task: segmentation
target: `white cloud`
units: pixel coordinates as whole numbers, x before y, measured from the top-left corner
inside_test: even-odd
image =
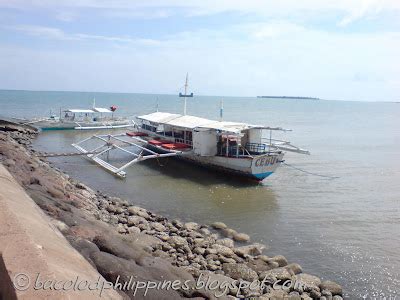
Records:
[[[292,36],[306,30],[303,26],[287,22],[272,22],[274,23],[260,24],[252,25],[253,29],[252,36],[258,39],[271,38],[275,38],[285,36]]]
[[[69,41],[86,41],[95,40],[107,42],[126,43],[131,43],[149,46],[153,46],[158,45],[160,41],[152,39],[139,38],[135,38],[124,36],[111,36],[97,35],[81,33],[68,33],[58,28],[42,26],[30,25],[19,25],[14,27],[10,26],[5,26],[5,28],[22,32],[29,35],[41,38]]]
[[[338,24],[340,26],[345,26],[366,16],[372,16],[376,15],[383,10],[385,6],[384,5],[385,2],[381,0],[365,0],[359,5],[355,5],[357,6],[350,7],[350,11],[348,13]],[[394,6],[390,5],[388,8],[398,8],[395,4]]]
[[[304,0],[284,0],[276,1],[254,0],[173,0],[166,1],[162,0],[140,0],[136,1],[126,0],[60,0],[56,1],[50,0],[33,0],[28,2],[24,0],[15,0],[13,1],[0,1],[0,7],[9,7],[23,10],[32,9],[41,9],[45,8],[51,10],[67,9],[70,13],[75,10],[86,9],[93,9],[104,14],[118,17],[147,18],[163,18],[177,14],[183,14],[187,16],[197,16],[214,14],[228,12],[233,12],[245,14],[280,17],[305,14],[318,15],[329,12],[342,15],[342,17],[338,24],[344,26],[360,18],[376,15],[378,13],[391,12],[400,10],[400,1],[396,0]]]

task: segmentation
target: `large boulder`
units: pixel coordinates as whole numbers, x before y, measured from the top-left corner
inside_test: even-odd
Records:
[[[248,245],[240,247],[235,248],[234,251],[237,255],[244,257],[249,256],[254,256],[259,255],[263,252],[261,251],[266,248],[266,246],[259,243],[255,243],[255,244]]]
[[[330,280],[322,282],[319,286],[322,292],[324,290],[328,290],[333,296],[338,295],[342,296],[342,287],[338,284],[332,281],[328,281]]]
[[[292,263],[284,267],[287,269],[290,269],[293,273],[297,275],[298,274],[302,273],[302,268],[299,264],[295,263]]]
[[[318,292],[320,291],[319,285],[321,284],[321,280],[317,277],[309,274],[304,273],[300,273],[302,274],[295,275],[296,285],[300,288],[298,289],[303,289],[303,290],[308,292],[309,291],[314,290]]]
[[[290,270],[280,267],[282,268],[277,268],[260,273],[259,278],[260,281],[264,281],[263,280],[267,281],[271,283],[277,282],[278,280],[283,281],[287,280],[291,280],[293,275],[294,275]]]
[[[276,255],[278,256],[275,256],[269,259],[269,262],[274,262],[278,263],[279,267],[283,267],[287,265],[288,263],[287,259],[285,257],[281,255]]]
[[[135,206],[132,206],[128,207],[128,213],[131,215],[136,215],[142,217],[146,219],[149,219],[150,217],[146,210],[142,208]]]
[[[226,229],[227,227],[227,225],[225,223],[221,222],[215,222],[211,224],[211,227],[218,230],[222,229]]]
[[[247,261],[247,266],[248,266],[259,274],[260,273],[267,271],[269,271],[271,268],[266,262],[260,259],[253,259],[248,262]]]
[[[246,281],[250,281],[251,282],[258,279],[258,277],[257,273],[246,265],[242,263],[224,263],[222,268],[226,275],[227,275],[232,278],[237,280],[242,279]]]
[[[135,216],[129,216],[127,220],[128,227],[129,226],[136,226],[140,224],[148,224],[147,220],[144,218],[143,217],[134,215]]]
[[[186,230],[193,231],[198,230],[200,227],[200,225],[194,222],[187,222],[189,223],[185,223],[183,226]]]
[[[219,254],[225,257],[227,257],[231,258],[235,256],[235,254],[231,248],[218,244],[214,244],[211,248],[216,250],[216,254]]]
[[[233,234],[233,239],[238,242],[248,242],[250,240],[250,236],[244,233],[237,233]]]
[[[218,239],[216,242],[217,244],[225,246],[229,248],[234,248],[234,241],[232,239],[228,238],[224,238],[222,239]]]
[[[189,245],[186,239],[182,237],[178,236],[172,236],[168,241],[169,245],[170,243],[172,247],[177,248],[182,248]]]

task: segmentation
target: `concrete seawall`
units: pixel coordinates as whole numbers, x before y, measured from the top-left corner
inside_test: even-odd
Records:
[[[36,204],[25,192],[4,167],[0,163],[0,299],[98,299],[100,290],[55,290],[40,288],[37,279],[40,273],[40,283],[54,281],[63,282],[74,281],[77,277],[81,280],[86,280],[92,284],[99,280],[99,273],[75,250]],[[104,290],[102,295],[103,299],[122,299],[120,295],[113,290]],[[21,286],[20,290],[15,289],[13,283],[17,275],[23,273],[19,278],[18,282]]]

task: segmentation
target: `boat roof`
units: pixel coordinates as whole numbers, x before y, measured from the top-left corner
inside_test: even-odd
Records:
[[[65,112],[78,113],[94,113],[94,111],[90,109],[68,109],[66,110],[65,111]]]
[[[149,122],[167,125],[188,129],[211,130],[209,129],[218,130],[225,132],[237,134],[244,130],[251,129],[258,129],[281,130],[285,130],[279,127],[270,127],[259,125],[253,125],[245,123],[235,122],[222,121],[218,121],[187,115],[174,114],[163,112],[157,112],[149,114],[136,117],[142,120],[150,121]]]
[[[91,109],[69,109],[65,110],[65,112],[78,113],[112,113],[112,111],[106,108],[93,107],[95,108]]]
[[[94,106],[93,111],[103,113],[112,113],[112,111],[110,109],[106,108],[95,107]]]

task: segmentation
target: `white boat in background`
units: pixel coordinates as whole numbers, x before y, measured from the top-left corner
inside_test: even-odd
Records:
[[[36,127],[42,130],[89,130],[112,129],[132,127],[134,124],[133,120],[127,118],[117,117],[113,113],[118,109],[114,105],[109,108],[96,107],[95,100],[91,109],[74,109],[60,110],[60,114],[59,116],[52,114],[47,118],[34,119],[25,123]]]
[[[135,127],[136,131],[115,135],[95,135],[72,145],[94,162],[121,178],[126,176],[125,169],[134,164],[149,159],[173,156],[196,164],[226,172],[239,176],[251,178],[260,181],[271,175],[283,161],[284,155],[286,151],[304,154],[309,154],[309,152],[293,145],[288,141],[272,139],[272,133],[278,131],[291,131],[283,128],[235,122],[222,121],[222,114],[223,109],[221,104],[221,120],[217,121],[194,116],[186,115],[186,97],[194,94],[187,95],[187,79],[186,77],[185,94],[180,96],[185,98],[184,111],[183,115],[164,112],[157,112],[136,117],[138,121]],[[114,166],[102,158],[103,155],[107,156],[109,151],[118,150],[133,156],[131,160],[120,166]],[[90,150],[81,145],[90,141],[97,141],[101,143]]]

